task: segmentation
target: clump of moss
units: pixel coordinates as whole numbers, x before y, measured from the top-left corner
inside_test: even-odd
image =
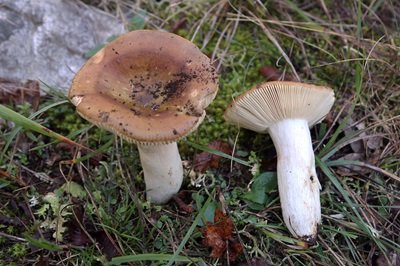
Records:
[[[13,257],[23,257],[28,253],[28,249],[26,244],[20,243],[15,243],[8,249],[9,255],[11,255]]]
[[[217,40],[212,40],[206,47],[204,53],[211,54],[215,49],[222,50],[227,49],[226,55],[218,60],[223,60],[222,67],[219,69],[220,73],[219,90],[215,99],[207,109],[207,116],[196,132],[189,136],[188,140],[205,145],[212,141],[217,139],[226,141],[230,138],[235,135],[237,128],[225,122],[223,115],[225,110],[235,96],[257,84],[263,81],[263,77],[259,73],[259,69],[264,65],[270,65],[275,58],[276,50],[272,48],[265,36],[258,34],[260,48],[254,48],[253,25],[243,23],[238,27],[235,35],[231,41],[227,40],[221,43],[216,47]]]
[[[69,104],[64,104],[60,105],[55,108],[52,108],[48,110],[46,115],[49,119],[47,121],[48,126],[54,131],[58,132],[60,134],[64,135],[68,135],[77,131],[87,126],[86,122],[77,114],[73,105],[68,103]]]

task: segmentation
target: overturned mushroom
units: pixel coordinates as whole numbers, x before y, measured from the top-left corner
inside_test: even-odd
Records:
[[[205,117],[205,109],[215,97],[218,87],[218,78],[209,58],[202,53],[193,43],[177,35],[160,31],[140,30],[128,33],[118,38],[106,46],[89,59],[76,75],[69,92],[69,97],[81,116],[96,125],[106,129],[118,135],[126,140],[137,144],[143,169],[147,196],[150,201],[157,203],[166,203],[180,188],[183,177],[183,169],[176,141],[195,130]]]
[[[278,177],[278,185],[282,211],[285,223],[291,233],[296,237],[311,243],[315,241],[321,219],[320,196],[319,191],[321,187],[316,174],[314,155],[309,128],[323,119],[332,107],[334,100],[334,94],[331,88],[296,82],[276,82],[264,83],[251,89],[235,99],[225,112],[224,116],[227,121],[242,127],[261,133],[269,133],[276,148],[278,159],[277,171]]]

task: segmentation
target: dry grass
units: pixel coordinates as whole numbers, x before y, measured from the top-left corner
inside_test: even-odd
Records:
[[[241,266],[258,257],[270,265],[398,265],[400,256],[400,195],[399,191],[400,161],[400,4],[396,1],[277,1],[161,1],[90,0],[84,1],[122,19],[128,28],[135,29],[135,18],[144,19],[144,28],[171,31],[190,39],[214,60],[221,76],[219,94],[208,110],[208,117],[199,130],[188,140],[203,145],[215,139],[230,142],[245,160],[253,152],[251,163],[260,166],[261,173],[275,170],[275,153],[270,138],[246,131],[239,131],[223,122],[222,112],[233,97],[265,79],[258,72],[262,66],[273,66],[281,77],[330,86],[334,89],[337,100],[332,111],[323,123],[312,130],[316,151],[319,176],[323,188],[321,195],[323,222],[316,246],[303,250],[304,243],[291,238],[282,221],[277,190],[268,191],[268,196],[261,209],[257,209],[243,198],[255,180],[247,167],[234,163],[234,171],[229,173],[231,161],[225,160],[219,169],[210,170],[204,174],[187,172],[193,182],[186,181],[183,188],[188,191],[184,200],[193,204],[195,213],[185,213],[175,204],[171,203],[161,207],[151,205],[144,200],[142,175],[135,147],[111,136],[105,132],[89,127],[74,114],[66,110],[84,130],[72,138],[88,147],[107,151],[100,161],[93,157],[74,164],[61,163],[53,165],[37,164],[38,151],[45,157],[54,156],[55,144],[40,148],[48,139],[27,137],[23,133],[21,138],[32,147],[40,146],[36,151],[29,150],[29,156],[37,161],[25,162],[17,140],[13,140],[1,164],[9,180],[20,171],[25,174],[21,164],[37,173],[45,172],[59,180],[60,184],[45,184],[32,177],[27,187],[22,187],[14,181],[1,192],[0,217],[28,216],[33,221],[24,226],[0,220],[2,248],[0,262],[31,263],[46,259],[50,263],[78,265],[104,263],[107,256],[135,255],[144,254],[134,265],[166,265],[165,261],[149,261],[158,254],[165,255],[167,260],[176,255],[204,259],[193,265],[235,265],[226,260],[227,254],[218,259],[209,257],[209,250],[201,244],[201,232],[194,220],[210,214],[216,206],[224,206],[235,223],[236,233],[245,248]],[[66,237],[57,243],[48,231],[37,226],[40,222],[57,216],[48,212],[44,217],[37,214],[44,203],[43,196],[59,188],[66,180],[79,182],[87,195],[78,199],[65,192],[60,197],[60,204],[70,204]],[[50,251],[45,242],[37,244],[40,248],[27,251],[24,256],[9,260],[4,257],[16,243],[33,242],[25,235],[43,238],[64,248],[64,251]],[[27,213],[12,205],[19,201],[29,202],[33,194],[41,204],[27,208]],[[183,140],[180,147],[189,163],[197,151]],[[73,150],[62,154],[63,158],[79,160],[83,151]],[[51,127],[53,122],[50,113],[43,123]],[[9,133],[7,129],[3,129],[5,142]],[[79,228],[74,233],[68,232],[72,228]],[[56,101],[53,97],[45,103]]]

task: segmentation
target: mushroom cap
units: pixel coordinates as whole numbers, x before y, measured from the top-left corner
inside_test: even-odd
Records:
[[[214,99],[218,89],[218,77],[210,59],[205,55],[191,42],[177,35],[160,31],[144,30],[130,32],[121,36],[104,47],[88,60],[75,76],[69,91],[69,98],[76,107],[77,111],[83,118],[100,127],[107,129],[131,142],[144,144],[153,143],[166,143],[173,142],[193,131],[203,121],[205,114],[205,109]]]
[[[269,127],[276,123],[285,119],[303,119],[307,121],[309,127],[319,122],[324,118],[331,108],[335,99],[333,90],[329,87],[319,86],[304,83],[283,81],[273,81],[264,83],[256,86],[245,92],[233,100],[233,101],[224,113],[224,117],[226,121],[244,128],[252,130],[259,133],[267,133]]]

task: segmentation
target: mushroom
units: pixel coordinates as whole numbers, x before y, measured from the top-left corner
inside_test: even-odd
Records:
[[[218,89],[218,77],[210,59],[205,55],[191,42],[177,35],[160,31],[138,30],[123,35],[107,45],[88,60],[75,76],[69,92],[69,98],[76,107],[77,112],[84,118],[94,124],[110,131],[128,141],[137,145],[143,170],[146,187],[147,198],[153,203],[165,203],[179,190],[183,179],[183,168],[176,141],[194,131],[205,117],[205,108],[213,101]]]
[[[323,119],[332,107],[334,100],[333,90],[327,87],[295,82],[277,81],[273,82],[267,82],[252,88],[235,99],[225,112],[224,117],[229,122],[260,133],[269,133],[276,149],[278,161],[277,165],[278,187],[284,221],[290,232],[296,237],[310,243],[314,243],[318,232],[318,227],[321,222],[320,192],[321,186],[316,175],[314,153],[309,128]]]

